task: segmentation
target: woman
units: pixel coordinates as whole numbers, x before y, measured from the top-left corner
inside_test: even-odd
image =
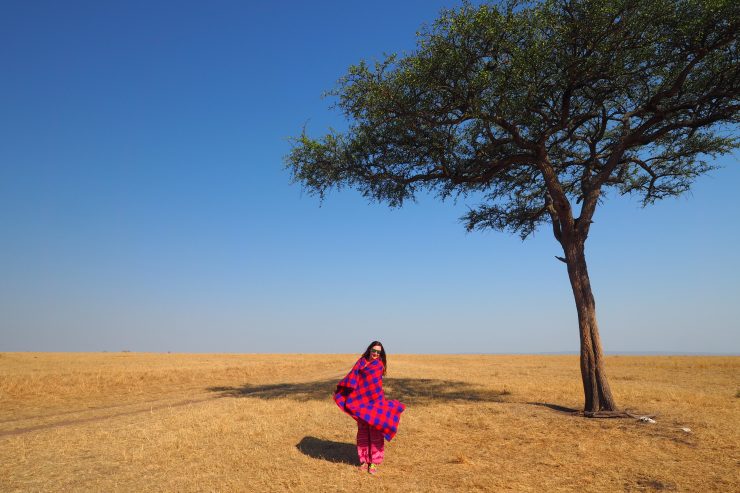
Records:
[[[387,369],[386,353],[380,341],[373,341],[355,364],[350,372],[338,384],[333,398],[338,406],[357,421],[357,447],[361,471],[367,469],[370,474],[377,473],[377,465],[382,462],[384,455],[384,439],[390,441],[396,434],[401,414],[405,409],[405,405],[396,400],[386,400],[382,386],[382,379]]]

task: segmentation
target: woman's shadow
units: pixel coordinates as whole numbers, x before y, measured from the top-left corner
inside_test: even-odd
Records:
[[[325,460],[331,462],[348,464],[353,465],[358,463],[356,445],[352,444],[326,440],[311,436],[305,436],[295,447],[302,453],[313,458]]]

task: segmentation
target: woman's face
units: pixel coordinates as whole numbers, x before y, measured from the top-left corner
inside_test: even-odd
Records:
[[[380,345],[376,345],[371,348],[370,353],[370,358],[374,360],[379,358],[382,350],[382,348]]]

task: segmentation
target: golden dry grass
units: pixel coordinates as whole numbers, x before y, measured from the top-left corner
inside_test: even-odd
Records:
[[[329,394],[354,361],[355,355],[189,355],[118,353],[82,354],[0,353],[0,491],[355,491],[369,488],[375,491],[740,491],[740,357],[608,357],[607,367],[617,402],[623,407],[658,415],[656,425],[629,419],[587,419],[573,416],[561,408],[580,408],[582,392],[576,356],[390,355],[385,393],[408,404],[397,437],[386,446],[386,459],[377,478],[355,471],[354,422],[336,407]]]

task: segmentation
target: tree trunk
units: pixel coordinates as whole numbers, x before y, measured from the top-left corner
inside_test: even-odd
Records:
[[[603,411],[618,411],[610,389],[604,367],[604,359],[602,351],[596,316],[595,304],[587,269],[584,247],[585,240],[573,240],[567,244],[563,245],[568,267],[568,273],[574,296],[578,315],[580,338],[580,364],[585,397],[584,412],[588,414]]]

